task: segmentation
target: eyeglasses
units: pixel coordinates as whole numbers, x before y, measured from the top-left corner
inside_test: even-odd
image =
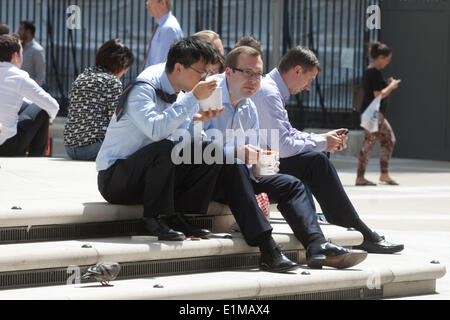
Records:
[[[261,80],[260,79],[265,77],[265,74],[261,73],[256,73],[250,70],[243,70],[238,68],[232,67],[232,70],[241,72],[242,73],[248,78],[253,78],[257,80]]]
[[[201,78],[205,78],[209,76],[210,74],[210,72],[208,71],[202,72],[197,70],[191,66],[189,66],[187,67],[193,70],[198,73],[201,77]]]

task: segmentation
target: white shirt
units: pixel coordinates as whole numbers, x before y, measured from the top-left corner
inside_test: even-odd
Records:
[[[37,105],[48,113],[51,121],[56,117],[59,107],[57,101],[41,88],[35,81],[31,79],[28,73],[18,68],[14,65],[8,62],[0,62],[0,122],[2,125],[2,130],[0,133],[0,146],[8,139],[16,135],[17,131],[17,125],[19,116],[18,114],[23,102],[24,97]]]

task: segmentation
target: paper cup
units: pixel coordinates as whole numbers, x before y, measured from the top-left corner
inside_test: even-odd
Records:
[[[277,164],[276,166],[277,161],[278,153],[273,151],[262,151],[264,152],[260,153],[258,163],[256,164],[256,168],[255,170],[257,175],[266,176],[271,176],[277,174],[276,170],[277,168]]]
[[[216,87],[216,88],[213,92],[209,98],[202,100],[198,101],[200,102],[200,108],[204,111],[220,109],[222,106],[222,88],[220,87]]]

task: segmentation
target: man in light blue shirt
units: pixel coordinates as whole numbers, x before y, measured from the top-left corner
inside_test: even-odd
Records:
[[[99,191],[108,202],[118,204],[144,204],[143,224],[150,235],[157,236],[159,240],[182,240],[190,236],[206,238],[211,234],[210,230],[195,228],[188,224],[183,215],[185,213],[206,213],[213,190],[211,187],[216,181],[220,166],[202,164],[195,166],[187,164],[175,165],[172,159],[172,150],[175,144],[171,135],[179,128],[187,128],[193,116],[200,121],[206,121],[218,115],[220,111],[209,112],[197,111],[198,100],[208,98],[216,87],[216,80],[200,81],[206,79],[208,66],[216,62],[215,50],[211,45],[192,37],[178,41],[169,51],[167,63],[150,67],[138,76],[138,82],[128,86],[124,91],[119,101],[119,105],[109,124],[104,140],[96,160]],[[177,93],[183,90],[187,92],[177,100]]]
[[[353,227],[364,235],[364,243],[357,248],[373,253],[393,253],[403,250],[404,246],[390,243],[369,228],[359,217],[344,189],[333,165],[322,151],[333,152],[344,148],[347,137],[343,134],[347,129],[334,130],[322,135],[311,133],[302,132],[292,127],[285,106],[291,94],[297,94],[304,90],[309,90],[311,84],[321,69],[317,58],[311,50],[298,46],[291,49],[282,59],[278,68],[273,69],[262,81],[261,88],[252,98],[258,110],[261,129],[279,129],[279,141],[276,141],[280,150],[280,172],[297,177],[309,188],[319,203],[328,222],[345,227]],[[268,140],[269,147],[275,141]]]
[[[264,176],[258,175],[256,169],[259,155],[263,151],[258,147],[258,142],[254,145],[247,144],[255,139],[250,135],[241,144],[231,137],[227,137],[227,130],[240,131],[244,136],[249,130],[254,136],[254,131],[259,131],[259,124],[255,105],[249,98],[258,91],[262,77],[263,63],[259,52],[253,48],[244,46],[233,49],[227,56],[225,73],[216,77],[219,87],[222,87],[222,101],[225,109],[223,113],[216,118],[204,123],[204,127],[206,135],[213,129],[219,130],[222,134],[226,148],[235,150],[234,155],[242,161],[251,166],[251,172],[246,169],[247,188],[236,190],[232,190],[227,182],[229,174],[220,176],[216,186],[215,200],[228,203],[242,232],[251,234],[259,231],[266,239],[260,247],[261,253],[261,268],[273,271],[278,271],[272,266],[278,263],[280,270],[293,270],[297,266],[287,259],[270,235],[267,219],[258,225],[248,223],[247,219],[251,211],[247,208],[247,216],[242,215],[242,204],[235,202],[234,198],[250,202],[251,196],[263,192],[267,193],[271,202],[278,203],[278,208],[292,229],[294,234],[306,249],[307,265],[312,268],[321,268],[325,266],[340,268],[347,268],[355,265],[366,259],[367,253],[361,250],[349,250],[327,242],[317,221],[315,213],[308,199],[303,185],[299,179],[289,175],[279,174]],[[224,171],[233,166],[229,164],[224,166]],[[260,209],[258,215],[263,215]]]
[[[158,21],[152,34],[144,63],[144,69],[150,66],[165,62],[167,59],[167,55],[171,45],[178,40],[183,39],[183,32],[176,18],[172,13],[171,10],[173,6],[173,0],[146,0],[147,8],[151,16],[157,19]]]
[[[41,87],[44,85],[46,76],[46,70],[45,51],[43,47],[34,39],[36,29],[34,23],[30,21],[22,21],[19,26],[19,30],[18,33],[23,43],[23,61],[22,70],[28,72],[31,78],[37,82]]]

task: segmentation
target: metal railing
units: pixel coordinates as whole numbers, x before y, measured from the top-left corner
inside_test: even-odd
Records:
[[[323,69],[309,91],[290,100],[289,108],[293,122],[302,127],[310,125],[307,114],[318,115],[320,126],[333,125],[335,121],[330,114],[335,113],[347,116],[352,111],[351,94],[351,86],[360,81],[365,62],[365,42],[378,38],[378,32],[366,29],[365,22],[367,17],[366,9],[369,4],[379,4],[377,0],[175,0],[173,12],[179,21],[185,36],[204,29],[214,30],[220,34],[226,52],[232,49],[236,41],[245,34],[252,34],[261,41],[264,49],[264,63],[266,73],[278,61],[272,61],[274,51],[283,54],[292,46],[301,44],[315,50]],[[120,38],[130,47],[136,57],[136,61],[122,81],[126,83],[138,75],[146,53],[148,43],[155,21],[148,13],[143,0],[0,0],[0,21],[8,24],[13,31],[17,31],[21,20],[33,20],[36,24],[36,39],[46,49],[47,65],[47,83],[50,93],[62,102],[62,115],[72,83],[83,69],[94,64],[96,50],[106,41],[112,38]],[[69,29],[66,24],[70,16],[66,9],[71,5],[79,6],[81,14],[81,25],[79,29]],[[282,6],[280,34],[273,35],[274,6],[277,1]],[[273,48],[273,43],[280,43],[280,48]]]

